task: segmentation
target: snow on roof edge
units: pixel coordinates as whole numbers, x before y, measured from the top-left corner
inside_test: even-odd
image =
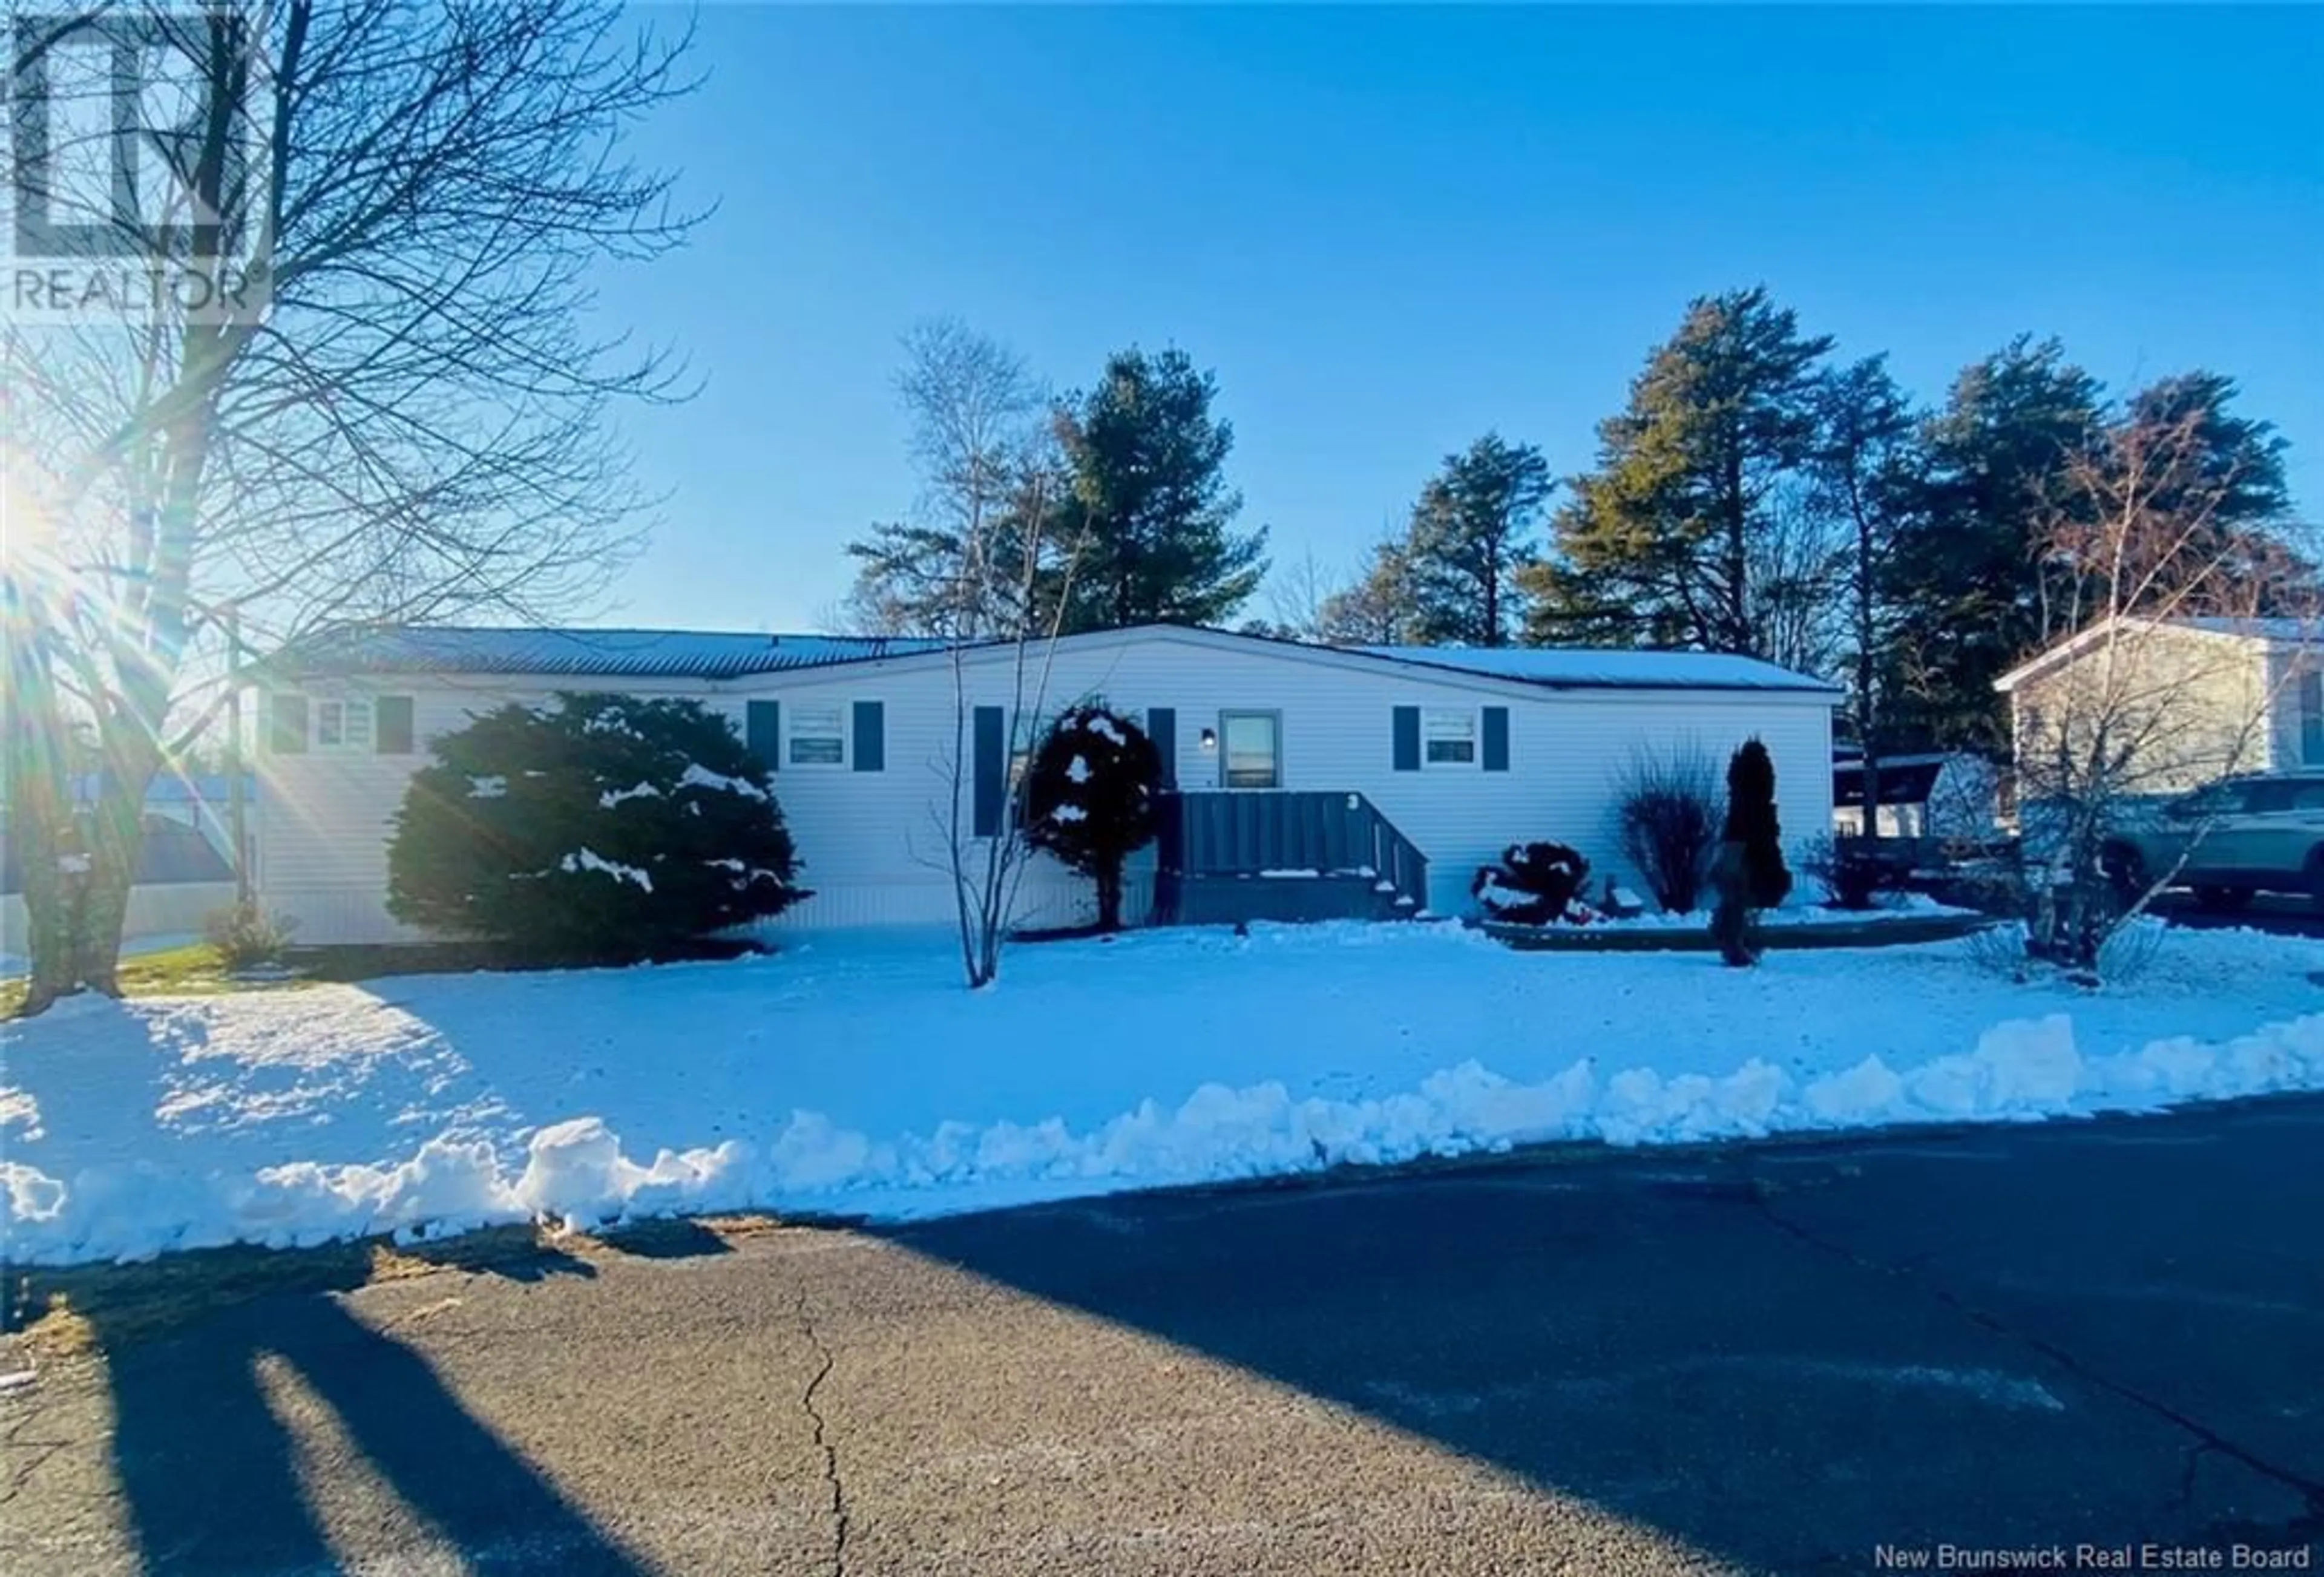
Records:
[[[948,649],[938,639],[629,629],[442,626],[345,626],[316,632],[287,645],[260,665],[276,673],[305,677],[356,673],[475,674],[725,678],[931,654]],[[1544,687],[1701,689],[1837,694],[1837,686],[1757,659],[1719,653],[1579,648],[1478,648],[1450,646],[1336,646],[1195,626],[1154,624],[1060,638],[1066,641],[1147,632],[1188,633],[1233,641],[1260,641],[1298,652],[1385,661]]]

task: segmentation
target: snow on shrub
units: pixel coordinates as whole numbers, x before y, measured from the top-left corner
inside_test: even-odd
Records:
[[[434,761],[412,777],[390,849],[389,909],[397,918],[429,930],[507,944],[529,956],[573,961],[616,961],[665,955],[709,933],[778,915],[807,894],[794,883],[798,862],[763,766],[750,754],[727,720],[694,701],[566,694],[549,708],[507,705],[434,742]]]
[[[1100,928],[1111,932],[1120,927],[1122,872],[1128,857],[1154,838],[1161,761],[1152,741],[1133,723],[1091,701],[1061,715],[1036,748],[1027,775],[1027,840],[1095,881]]]
[[[1587,923],[1597,917],[1580,899],[1590,872],[1590,862],[1571,846],[1538,842],[1508,847],[1499,866],[1480,867],[1472,881],[1471,892],[1489,918],[1515,924]]]

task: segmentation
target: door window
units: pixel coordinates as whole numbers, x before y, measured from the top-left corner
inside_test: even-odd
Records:
[[[1281,787],[1280,753],[1280,715],[1274,712],[1222,712],[1221,723],[1222,782],[1229,788],[1274,789]]]

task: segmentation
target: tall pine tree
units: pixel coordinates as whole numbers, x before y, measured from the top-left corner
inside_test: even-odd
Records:
[[[1538,602],[1527,625],[1528,638],[1549,644],[1581,640],[1628,645],[1682,645],[1719,651],[1756,652],[1763,646],[1764,604],[1755,608],[1752,567],[1757,541],[1774,529],[1781,488],[1795,481],[1814,444],[1817,364],[1831,346],[1829,337],[1803,336],[1793,312],[1775,304],[1763,287],[1693,300],[1677,334],[1652,353],[1622,411],[1600,423],[1598,466],[1573,483],[1573,499],[1554,520],[1554,558],[1525,577]]]
[[[2043,623],[2034,542],[2054,509],[2072,507],[2072,466],[2101,441],[2105,419],[2098,381],[2069,361],[2060,342],[2022,337],[1962,371],[1924,433],[1929,472],[1918,503],[1889,561],[1888,594],[1898,611],[1894,719],[1916,742],[2000,755],[2007,748],[2007,719],[1992,683],[2039,643]]]
[[[2163,378],[2135,393],[2126,404],[2124,420],[2157,429],[2190,422],[2199,449],[2200,480],[2181,485],[2217,498],[2213,512],[2233,525],[2260,524],[2284,519],[2292,510],[2283,458],[2290,446],[2268,421],[2237,416],[2227,409],[2240,392],[2232,377],[2200,370]],[[2181,501],[2174,498],[2158,501],[2170,512],[2181,512]]]
[[[1541,508],[1555,484],[1539,450],[1489,433],[1462,453],[1446,456],[1441,473],[1428,483],[1414,509],[1402,556],[1414,611],[1411,637],[1425,643],[1496,647],[1507,644],[1517,624],[1521,604],[1517,577],[1539,557],[1533,537]]]
[[[1886,668],[1896,625],[1886,591],[1893,558],[1925,484],[1925,459],[1920,443],[1920,419],[1886,370],[1885,356],[1875,355],[1834,370],[1823,379],[1819,400],[1819,438],[1811,458],[1812,507],[1831,522],[1843,546],[1841,575],[1851,728],[1862,753],[1863,779],[1868,788],[1865,831],[1877,834],[1880,756],[1890,730],[1884,702],[1890,684]]]
[[[1176,348],[1153,355],[1134,348],[1113,355],[1098,386],[1068,402],[1058,424],[1073,483],[1066,547],[1073,555],[1062,629],[1068,632],[1159,622],[1222,625],[1251,596],[1266,573],[1266,530],[1239,533],[1230,530],[1242,501],[1224,479],[1223,466],[1234,441],[1231,424],[1212,415],[1216,380]]]

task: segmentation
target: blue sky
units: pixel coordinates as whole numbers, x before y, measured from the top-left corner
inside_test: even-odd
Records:
[[[617,585],[608,621],[733,629],[810,629],[849,582],[843,542],[913,496],[891,383],[898,336],[917,318],[950,314],[1010,343],[1060,389],[1085,384],[1117,346],[1178,345],[1218,374],[1248,523],[1271,526],[1276,557],[1353,563],[1445,455],[1490,428],[1541,446],[1562,475],[1589,463],[1594,427],[1691,296],[1762,281],[1849,355],[1886,349],[1908,388],[1933,400],[1958,367],[2024,329],[2053,334],[2111,387],[2198,364],[2228,372],[2292,442],[2295,495],[2314,518],[2324,494],[2324,9],[1859,9],[810,8],[713,4],[699,15],[704,90],[641,128],[635,151],[720,208],[683,254],[605,278],[600,306],[613,321],[686,349],[705,387],[686,407],[622,415],[645,484],[670,493],[647,555]]]

